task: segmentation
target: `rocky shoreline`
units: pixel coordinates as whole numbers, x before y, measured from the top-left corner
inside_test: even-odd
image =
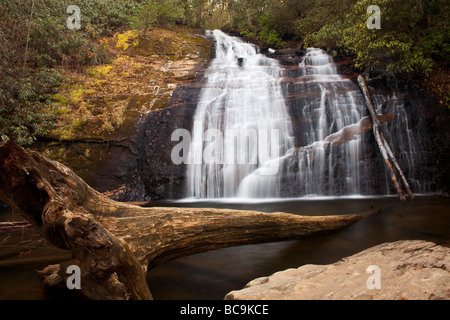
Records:
[[[225,300],[445,300],[450,299],[450,248],[430,242],[419,240],[409,240],[382,244],[371,248],[330,265],[306,265],[296,269],[291,269],[279,272],[267,277],[259,278],[248,283],[244,289],[230,292],[225,296]]]

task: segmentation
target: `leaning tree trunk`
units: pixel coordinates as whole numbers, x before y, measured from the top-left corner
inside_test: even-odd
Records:
[[[338,229],[353,223],[376,210],[356,215],[311,217],[282,213],[265,213],[246,211],[210,209],[170,208],[144,208],[113,201],[94,190],[72,171],[58,162],[50,161],[41,155],[8,142],[0,142],[0,199],[29,221],[39,233],[54,245],[72,251],[72,259],[59,265],[48,266],[41,273],[47,285],[65,285],[67,266],[76,265],[81,269],[81,292],[90,299],[153,299],[144,277],[148,269],[172,259],[209,250],[233,246],[301,238]]]
[[[358,82],[361,89],[363,93],[366,103],[368,109],[372,119],[373,125],[373,131],[378,145],[381,153],[385,162],[385,164],[397,193],[402,200],[408,200],[404,192],[401,187],[400,183],[397,177],[396,170],[400,176],[404,186],[408,194],[410,199],[414,199],[414,195],[405,176],[392,151],[381,130],[381,125],[374,106],[364,77],[360,75],[358,78]]]

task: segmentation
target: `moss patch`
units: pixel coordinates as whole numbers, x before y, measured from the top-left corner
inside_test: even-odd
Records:
[[[116,34],[114,37],[117,41],[116,45],[116,49],[127,51],[130,47],[137,47],[139,43],[139,42],[135,40],[139,37],[140,33],[139,31],[133,30],[129,30],[124,33],[120,34]]]
[[[58,126],[49,134],[52,138],[63,140],[92,139],[107,139],[120,133],[127,121],[137,118],[144,112],[166,108],[174,90],[178,84],[194,80],[198,66],[207,63],[210,58],[210,42],[203,37],[193,34],[188,28],[179,28],[172,31],[163,29],[155,29],[142,34],[136,31],[128,31],[100,41],[101,45],[108,50],[112,58],[110,63],[87,68],[80,72],[60,71],[67,79],[53,98],[55,106],[54,113],[59,117]]]

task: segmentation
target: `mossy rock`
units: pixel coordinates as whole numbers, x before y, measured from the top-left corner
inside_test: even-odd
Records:
[[[66,73],[67,79],[53,98],[56,106],[54,114],[60,118],[56,129],[52,130],[49,137],[60,140],[105,139],[123,134],[123,130],[128,127],[127,122],[133,123],[145,112],[163,109],[168,106],[172,94],[178,84],[195,80],[195,71],[186,71],[208,61],[211,47],[209,41],[205,38],[189,34],[189,29],[181,28],[174,31],[161,29],[157,29],[141,34],[131,31],[118,34],[110,41],[101,42],[109,45],[109,50],[116,53],[115,59],[111,59],[111,63],[87,68],[81,73]],[[178,67],[180,71],[173,70]]]

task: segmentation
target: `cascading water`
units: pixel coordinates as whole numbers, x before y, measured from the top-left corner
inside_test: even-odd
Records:
[[[300,75],[297,79],[297,90],[310,93],[309,97],[300,101],[301,117],[306,120],[302,122],[302,133],[300,145],[309,147],[301,147],[294,158],[296,174],[291,175],[290,184],[295,186],[293,192],[296,196],[317,195],[325,196],[338,195],[356,195],[361,193],[360,186],[360,153],[361,139],[357,138],[338,147],[333,147],[323,142],[325,138],[344,129],[344,128],[358,123],[364,115],[364,102],[361,92],[355,83],[338,75],[336,66],[332,57],[321,49],[307,49],[306,57],[299,67]]]
[[[207,82],[201,94],[194,120],[189,158],[191,162],[187,170],[187,193],[189,197],[206,198],[237,197],[241,193],[240,186],[245,178],[273,161],[273,155],[283,155],[294,146],[292,123],[286,107],[280,84],[282,71],[277,60],[270,59],[259,53],[257,47],[225,34],[218,29],[209,34],[214,37],[216,44],[216,56],[206,74]],[[257,188],[259,196],[279,196],[279,175],[264,175],[265,185],[258,184]],[[216,161],[207,160],[208,150],[212,152],[210,157]],[[209,149],[214,143],[214,152]]]
[[[278,61],[259,54],[257,47],[217,30],[209,33],[216,43],[216,56],[206,74],[207,83],[202,90],[194,119],[187,171],[187,196],[195,198],[275,198],[312,196],[370,195],[390,193],[390,180],[388,176],[373,176],[374,172],[384,172],[383,164],[376,155],[376,145],[363,140],[364,135],[344,136],[345,143],[329,144],[331,138],[359,127],[359,123],[367,113],[363,96],[356,83],[338,74],[337,67],[331,56],[321,49],[308,49],[303,61],[297,68],[286,70],[281,68]],[[420,183],[414,179],[414,168],[419,165],[416,154],[414,136],[409,127],[404,105],[395,102],[393,110],[382,110],[387,103],[382,98],[374,96],[380,113],[392,112],[397,117],[389,126],[388,138],[399,142],[393,144],[394,152],[407,152],[403,164],[413,183],[414,192],[421,191]],[[208,161],[208,157],[215,161]]]
[[[424,120],[424,114],[423,105],[415,105],[414,107],[416,114],[414,118],[409,114],[405,107],[405,102],[401,94],[394,92],[390,95],[375,94],[372,98],[377,108],[377,113],[382,114],[391,113],[396,115],[393,121],[383,124],[382,130],[389,144],[395,152],[396,156],[408,179],[412,190],[416,193],[425,193],[429,192],[433,189],[432,180],[421,176],[421,171],[425,171],[427,156],[430,152],[423,151],[431,147],[423,144],[428,144],[427,139],[423,139],[426,135],[426,124]],[[386,184],[385,189],[387,193],[390,188],[390,179],[386,173]],[[417,141],[420,137],[425,141]]]

